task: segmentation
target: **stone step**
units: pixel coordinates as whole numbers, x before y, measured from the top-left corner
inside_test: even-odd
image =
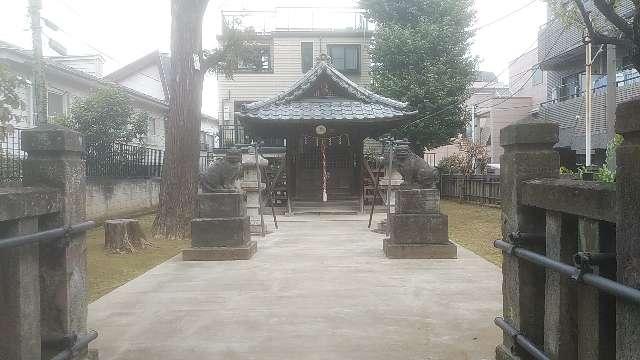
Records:
[[[321,208],[330,207],[348,207],[359,208],[360,204],[359,200],[337,200],[324,202],[318,201],[304,201],[294,200],[292,204],[294,208],[303,207],[317,207]]]
[[[293,202],[293,208],[294,214],[304,214],[327,215],[350,215],[357,214],[360,209],[360,205],[359,200],[355,200],[352,198],[348,200],[336,200],[324,202],[318,201],[303,201],[297,200]]]
[[[351,210],[342,208],[294,208],[294,215],[355,215],[359,213],[359,211],[355,209]]]

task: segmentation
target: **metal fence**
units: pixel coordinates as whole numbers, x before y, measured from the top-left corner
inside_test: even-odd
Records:
[[[473,203],[489,205],[500,205],[500,175],[475,175],[469,176],[449,174],[444,174],[440,176],[440,193],[442,198],[454,199]]]
[[[252,143],[253,139],[251,135],[242,125],[236,124],[224,125],[224,124],[219,127],[220,148],[229,148],[240,145],[246,145]],[[261,137],[260,139],[265,147],[282,147],[286,146],[286,141],[284,137]]]
[[[102,149],[88,148],[82,156],[86,162],[86,176],[91,177],[133,178],[142,178],[159,177],[161,173],[164,156],[164,151],[135,145],[115,143],[108,149]]]
[[[22,178],[22,160],[26,157],[26,153],[21,150],[20,142],[21,140],[21,130],[14,130],[7,133],[4,137],[0,139],[0,184],[8,184],[19,183]]]

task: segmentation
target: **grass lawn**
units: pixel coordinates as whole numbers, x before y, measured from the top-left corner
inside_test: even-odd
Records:
[[[87,232],[88,262],[88,280],[90,303],[130,280],[142,274],[151,268],[178,254],[185,246],[185,241],[153,240],[153,247],[147,248],[131,254],[113,254],[104,250],[104,228],[101,226]],[[153,213],[138,218],[146,235],[150,237],[150,232],[154,217]]]
[[[497,265],[501,265],[502,260],[501,251],[493,247],[493,241],[501,237],[501,212],[499,208],[496,208],[460,203],[448,200],[441,200],[441,211],[449,216],[449,230],[450,238],[458,244],[468,249],[489,261]]]

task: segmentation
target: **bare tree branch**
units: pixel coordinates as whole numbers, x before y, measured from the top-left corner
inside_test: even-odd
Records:
[[[596,7],[605,17],[608,20],[628,38],[633,38],[633,30],[631,25],[621,16],[616,12],[613,4],[604,0],[594,0],[594,4]]]
[[[581,15],[586,28],[589,35],[595,43],[607,44],[611,44],[623,46],[636,47],[637,45],[633,41],[633,36],[629,37],[625,37],[619,38],[603,34],[595,29],[589,13],[585,7],[582,0],[574,0],[574,2],[579,11]],[[626,26],[630,26],[629,24],[625,22]],[[600,2],[604,0],[594,0]],[[607,5],[611,6],[610,4]]]

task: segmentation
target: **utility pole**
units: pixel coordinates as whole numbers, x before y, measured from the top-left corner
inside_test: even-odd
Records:
[[[32,88],[34,96],[34,116],[35,114],[34,124],[39,125],[46,124],[48,120],[47,87],[46,88],[45,65],[43,58],[42,41],[42,29],[40,16],[40,12],[42,5],[41,0],[29,0],[29,10],[31,21],[31,25],[33,48],[33,77]]]
[[[476,105],[474,104],[475,105],[471,105],[471,131],[472,141],[475,145],[475,113]]]
[[[585,165],[588,167],[592,165],[591,160],[591,130],[592,108],[592,66],[593,62],[592,55],[592,44],[590,36],[586,34],[585,38],[586,58],[585,81],[585,100],[586,104],[585,109],[585,157],[586,155]]]

